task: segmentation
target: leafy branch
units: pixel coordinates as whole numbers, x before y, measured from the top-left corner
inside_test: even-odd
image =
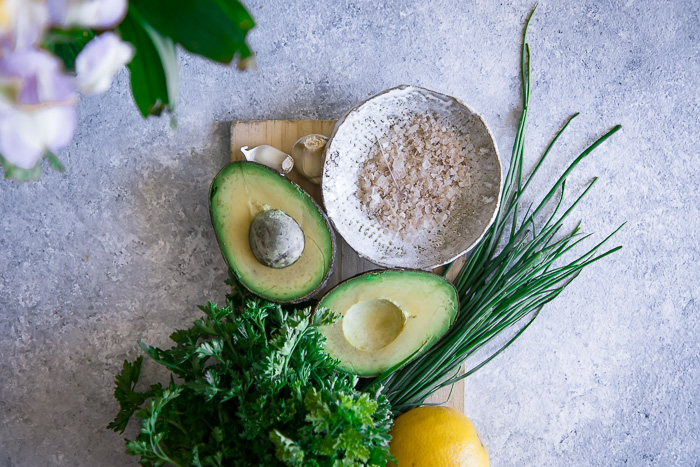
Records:
[[[237,58],[240,68],[245,68],[252,57],[252,52],[246,42],[246,34],[256,25],[245,7],[238,0],[171,0],[165,9],[160,1],[149,0],[130,0],[127,15],[118,28],[123,38],[135,47],[136,54],[129,66],[132,91],[136,104],[144,118],[150,115],[160,115],[164,110],[172,111],[176,102],[179,76],[176,48],[177,43],[190,52],[221,63],[229,63]]]

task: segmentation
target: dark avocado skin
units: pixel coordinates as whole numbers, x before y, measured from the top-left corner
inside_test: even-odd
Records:
[[[333,273],[335,268],[335,262],[337,247],[335,233],[327,216],[317,202],[302,188],[294,182],[283,177],[273,170],[255,162],[241,161],[237,162],[232,162],[223,167],[217,174],[212,181],[209,192],[209,204],[210,218],[214,231],[217,232],[216,236],[219,247],[223,257],[229,269],[244,287],[252,293],[258,295],[258,291],[250,288],[245,282],[238,271],[230,264],[224,251],[225,245],[222,238],[219,235],[214,220],[214,209],[213,200],[219,188],[219,181],[238,165],[245,164],[250,164],[255,165],[258,169],[268,171],[270,176],[277,177],[286,183],[291,184],[294,188],[311,202],[323,220],[330,235],[331,245],[331,252],[330,265],[325,275],[319,285],[307,293],[301,294],[297,298],[286,300],[277,300],[267,297],[263,297],[270,301],[283,304],[295,304],[307,301],[326,285]]]

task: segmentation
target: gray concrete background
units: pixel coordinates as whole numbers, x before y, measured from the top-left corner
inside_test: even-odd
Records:
[[[493,130],[502,153],[508,158],[519,111],[519,50],[522,24],[531,2],[395,1],[390,6],[368,1],[319,2],[296,0],[282,3],[246,1],[258,24],[249,39],[257,55],[258,71],[243,73],[182,53],[178,128],[171,131],[167,118],[142,120],[131,101],[127,73],[121,73],[109,93],[80,101],[78,130],[71,146],[59,155],[68,168],[66,174],[48,173],[37,183],[0,182],[0,466],[135,466],[135,460],[123,454],[123,438],[104,429],[117,410],[111,383],[124,358],[137,357],[136,339],[164,346],[169,333],[198,317],[197,303],[223,299],[225,270],[209,221],[206,195],[211,178],[228,160],[229,122],[235,119],[295,118],[336,118],[361,99],[398,84],[416,84],[457,96],[481,113]],[[613,243],[625,245],[622,251],[585,271],[538,319],[519,341],[467,382],[466,410],[483,436],[494,466],[700,466],[698,310],[700,243],[698,128],[700,72],[698,2],[645,0],[607,1],[541,3],[531,27],[533,86],[527,153],[531,163],[568,114],[581,112],[532,191],[541,194],[569,160],[606,130],[619,122],[624,127],[575,173],[570,184],[572,194],[596,174],[600,182],[576,213],[597,240],[624,221],[629,222]]]

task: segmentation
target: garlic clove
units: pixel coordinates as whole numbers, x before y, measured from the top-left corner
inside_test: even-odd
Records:
[[[320,184],[325,160],[325,150],[328,139],[326,136],[317,134],[310,134],[299,139],[292,148],[291,155],[296,163],[297,169],[303,176],[313,183]]]
[[[282,175],[286,175],[291,171],[294,166],[294,160],[291,156],[272,146],[268,145],[261,145],[250,149],[246,146],[241,147],[240,149],[247,161],[259,163],[275,170]]]

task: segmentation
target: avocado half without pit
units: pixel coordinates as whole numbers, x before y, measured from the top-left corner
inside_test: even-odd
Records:
[[[243,285],[252,292],[268,300],[283,303],[297,303],[309,298],[324,285],[330,275],[335,253],[335,240],[328,220],[318,205],[302,188],[271,170],[255,162],[235,162],[224,167],[214,179],[210,191],[210,210],[212,222],[221,251],[229,267]]]
[[[317,308],[327,308],[342,316],[336,323],[319,328],[326,338],[326,351],[334,358],[340,361],[338,368],[343,371],[361,376],[376,376],[389,369],[401,366],[429,348],[449,330],[459,311],[458,297],[454,286],[443,278],[431,273],[415,270],[382,270],[359,275],[341,283],[326,294],[318,303]]]

